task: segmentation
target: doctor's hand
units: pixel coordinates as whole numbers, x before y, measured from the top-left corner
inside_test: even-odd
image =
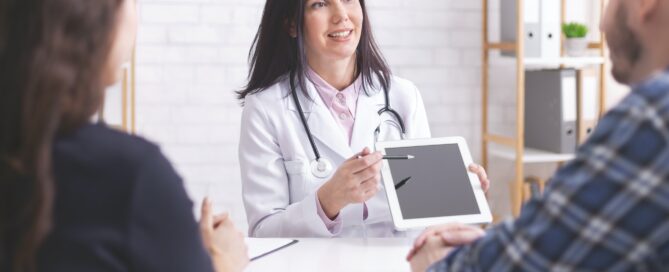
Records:
[[[370,148],[366,148],[360,153],[355,155],[347,160],[338,168],[333,177],[319,188],[317,195],[324,212],[331,219],[336,218],[342,208],[350,204],[357,203],[362,203],[373,197],[378,191],[378,185],[381,179],[380,172],[382,165],[382,154],[378,152],[371,153]]]
[[[407,260],[410,261],[421,251],[430,240],[435,238],[440,239],[444,246],[451,247],[459,246],[468,244],[484,236],[485,232],[479,227],[455,223],[432,227],[425,230],[415,241],[412,249],[407,256]]]
[[[201,210],[200,229],[204,244],[211,257],[215,270],[219,272],[227,271],[238,272],[243,271],[249,262],[248,251],[244,241],[244,236],[240,231],[236,229],[232,221],[227,213],[217,215],[213,215],[212,211],[211,202],[207,197],[202,204]]]
[[[470,164],[468,168],[470,172],[476,174],[480,180],[481,186],[484,192],[487,193],[490,187],[490,182],[488,178],[487,174],[484,168],[480,165],[474,164]]]

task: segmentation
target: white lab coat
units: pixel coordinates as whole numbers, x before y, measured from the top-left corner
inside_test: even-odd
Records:
[[[249,237],[379,237],[402,236],[406,234],[394,230],[385,191],[381,190],[367,202],[368,217],[363,221],[363,204],[352,204],[341,210],[339,215],[343,220],[341,229],[335,229],[334,234],[329,231],[317,213],[316,190],[330,178],[316,178],[311,171],[310,164],[315,158],[296,106],[290,94],[289,81],[285,79],[266,90],[246,97],[242,117],[239,153],[244,203],[249,225]],[[307,81],[307,88],[312,101],[298,91],[300,103],[321,156],[330,160],[334,165],[333,174],[341,163],[366,147],[374,148],[374,131],[382,119],[377,113],[384,105],[384,91],[367,88],[374,93],[371,97],[361,91],[358,100],[357,109],[350,147],[345,134],[311,83]],[[430,138],[430,131],[422,98],[416,86],[407,80],[393,77],[391,81],[390,104],[402,117],[406,126],[407,138]],[[399,130],[390,126],[382,126],[379,141],[399,139]]]

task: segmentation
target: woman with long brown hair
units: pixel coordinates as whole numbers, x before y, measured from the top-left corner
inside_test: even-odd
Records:
[[[243,195],[249,226],[249,235],[260,237],[376,237],[407,236],[411,233],[396,231],[392,223],[389,206],[385,193],[378,193],[383,186],[380,182],[381,153],[372,151],[377,141],[419,138],[429,138],[431,134],[422,97],[417,87],[410,81],[393,75],[376,43],[365,0],[266,0],[263,16],[250,52],[250,67],[247,86],[238,92],[238,98],[244,103],[239,151]],[[489,183],[484,168],[473,164],[469,169],[478,175],[483,189],[487,190]]]
[[[241,271],[248,261],[242,236],[225,215],[213,216],[208,200],[203,205],[199,228],[192,215],[192,205],[185,192],[180,178],[156,146],[138,137],[130,136],[89,121],[101,104],[105,88],[118,81],[122,64],[130,59],[136,32],[135,0],[2,0],[0,7],[0,271],[212,271]]]

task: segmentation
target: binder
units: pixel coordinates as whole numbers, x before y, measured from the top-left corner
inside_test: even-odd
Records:
[[[526,0],[525,2],[523,18],[525,33],[524,32],[525,50],[524,54],[526,58],[559,58],[561,54],[561,20],[560,16],[562,6],[560,0]],[[517,0],[501,0],[501,40],[504,42],[516,42],[517,38],[516,20],[517,20],[516,12]],[[515,56],[515,52],[502,51],[502,55],[507,56]]]
[[[562,9],[561,0],[541,0],[541,58],[556,59],[561,56],[561,7]]]
[[[581,97],[582,111],[581,118],[583,118],[583,127],[579,129],[581,143],[588,138],[591,133],[593,132],[598,120],[598,112],[599,84],[597,74],[592,71],[582,71],[581,87]]]
[[[530,71],[526,72],[525,121],[525,143],[526,147],[564,154],[575,152],[577,145],[577,81],[575,70],[558,70],[548,70]]]

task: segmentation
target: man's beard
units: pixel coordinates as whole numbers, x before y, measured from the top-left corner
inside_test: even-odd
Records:
[[[632,73],[635,65],[641,57],[642,47],[636,35],[626,24],[628,15],[627,15],[625,6],[620,6],[617,12],[616,19],[616,24],[613,35],[609,37],[613,65],[612,70],[612,74],[615,80],[623,84],[630,84]]]

